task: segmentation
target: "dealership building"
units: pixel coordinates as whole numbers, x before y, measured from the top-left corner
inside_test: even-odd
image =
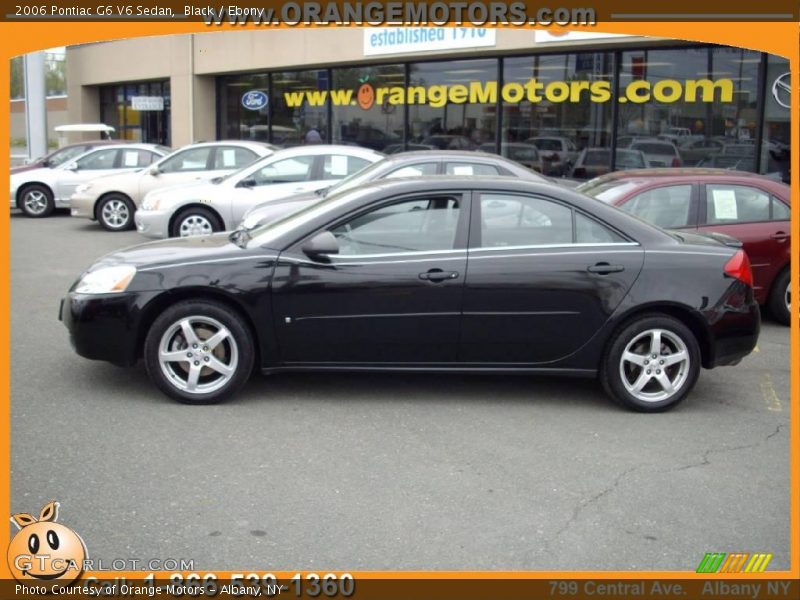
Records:
[[[658,161],[648,155],[648,164],[720,166],[789,177],[789,63],[785,58],[746,49],[642,37],[578,32],[555,35],[547,31],[504,28],[342,28],[223,31],[131,39],[74,46],[67,48],[68,122],[103,122],[115,127],[120,138],[178,146],[203,139],[251,139],[286,145],[324,142],[356,144],[388,152],[429,147],[490,150],[510,155],[534,138],[549,138],[553,148],[574,160],[582,149],[590,148],[599,171],[630,165],[630,145],[637,141],[671,141],[680,151],[675,159]]]

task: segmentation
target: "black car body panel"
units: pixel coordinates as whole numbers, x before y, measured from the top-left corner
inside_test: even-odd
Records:
[[[257,341],[259,366],[264,372],[287,369],[478,370],[595,375],[612,334],[630,317],[656,311],[676,316],[693,329],[701,346],[705,368],[734,363],[753,350],[761,324],[751,288],[724,273],[724,267],[737,250],[705,236],[667,233],[617,209],[556,185],[503,178],[439,177],[376,182],[323,201],[278,224],[255,230],[247,243],[222,233],[200,238],[178,238],[136,246],[101,258],[90,270],[117,264],[134,264],[138,271],[125,293],[86,296],[71,289],[60,313],[79,355],[129,365],[139,357],[149,324],[168,306],[181,298],[216,298],[244,317]],[[419,197],[445,199],[460,207],[452,250],[352,256],[334,255],[313,258],[303,253],[303,244],[317,233],[376,206]],[[586,215],[617,235],[619,242],[490,248],[474,247],[482,229],[479,198],[485,192],[546,198],[569,209],[574,219]]]

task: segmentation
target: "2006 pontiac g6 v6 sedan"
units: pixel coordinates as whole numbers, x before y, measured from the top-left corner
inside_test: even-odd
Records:
[[[380,181],[334,195],[281,220],[250,230],[149,243],[113,253],[97,261],[75,283],[62,303],[61,314],[79,355],[129,366],[142,357],[152,381],[165,393],[187,403],[217,402],[231,396],[247,379],[255,366],[265,373],[287,370],[375,370],[534,373],[598,377],[609,395],[631,409],[653,412],[673,406],[689,394],[702,368],[736,364],[755,347],[760,325],[749,262],[742,249],[699,234],[668,233],[616,209],[556,185],[504,178],[434,177]]]

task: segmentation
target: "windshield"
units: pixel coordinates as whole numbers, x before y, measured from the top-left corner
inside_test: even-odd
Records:
[[[636,182],[626,181],[610,181],[598,183],[591,180],[575,188],[577,191],[607,203],[613,203],[629,191],[637,186]]]
[[[86,152],[88,148],[85,146],[74,146],[55,151],[46,158],[48,166],[52,167],[56,167],[77,156]]]

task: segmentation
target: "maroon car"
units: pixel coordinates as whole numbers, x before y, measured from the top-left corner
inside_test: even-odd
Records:
[[[53,168],[88,151],[97,146],[109,144],[117,144],[126,143],[126,140],[103,139],[86,141],[66,145],[42,157],[36,159],[30,163],[23,165],[10,168],[11,174],[18,173],[34,169],[48,167]]]
[[[667,229],[723,233],[740,240],[751,261],[754,279],[754,292],[759,303],[768,307],[777,321],[788,325],[790,321],[790,186],[756,174],[718,169],[664,169],[632,170],[612,173],[589,181],[578,187],[578,191],[618,207],[645,220]]]

